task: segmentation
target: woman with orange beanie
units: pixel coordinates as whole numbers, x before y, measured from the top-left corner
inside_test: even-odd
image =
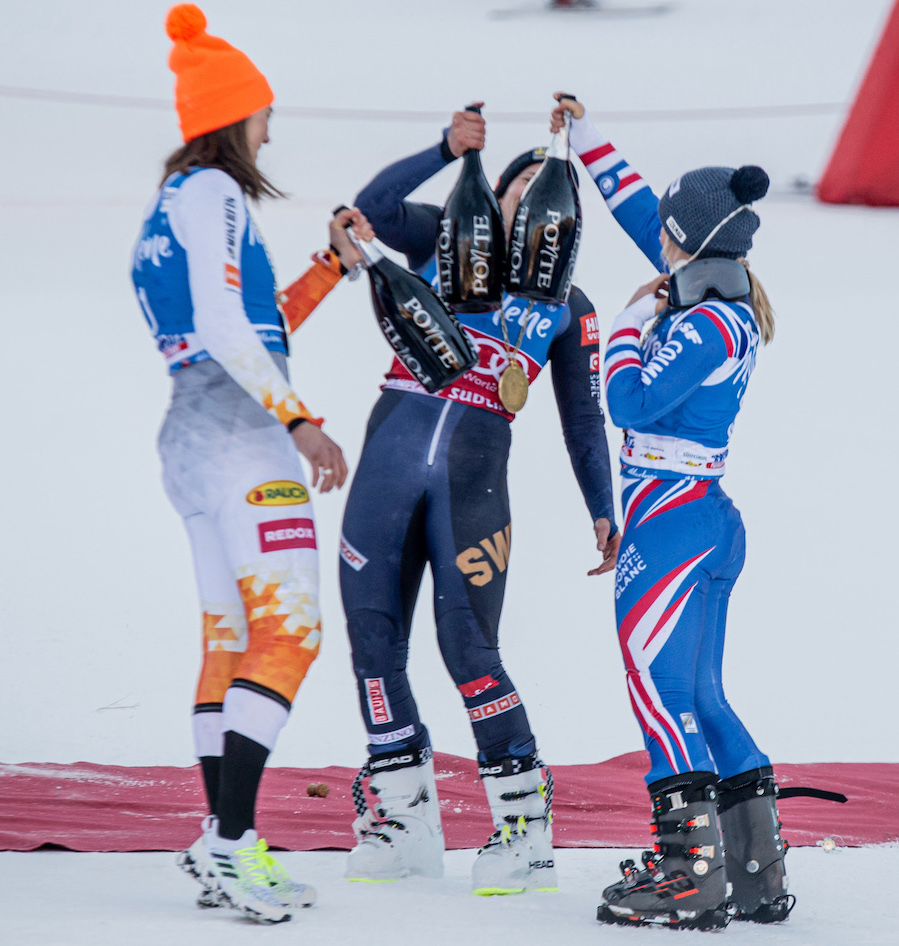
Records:
[[[202,884],[200,906],[230,905],[258,922],[281,922],[316,899],[312,887],[294,882],[272,858],[254,826],[256,796],[263,769],[299,687],[319,648],[318,564],[315,526],[299,450],[312,466],[312,484],[325,492],[343,485],[348,471],[341,451],[291,389],[287,371],[287,342],[282,313],[293,329],[327,291],[359,258],[343,227],[353,223],[359,237],[370,237],[370,229],[359,211],[343,210],[331,224],[333,251],[316,254],[312,270],[277,297],[273,272],[263,242],[248,212],[247,199],[282,196],[255,165],[258,149],[266,142],[273,95],[267,80],[244,53],[206,31],[206,18],[195,4],[180,4],[170,9],[165,27],[174,44],[168,63],[176,76],[175,101],[185,144],[166,159],[163,183],[148,207],[134,254],[133,279],[138,299],[173,378],[173,398],[158,440],[166,492],[185,523],[192,549],[203,614],[203,661],[195,701],[193,730],[211,813],[197,842],[179,856],[179,864]]]

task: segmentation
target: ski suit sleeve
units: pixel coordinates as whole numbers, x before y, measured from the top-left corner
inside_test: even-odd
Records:
[[[442,209],[437,206],[406,201],[405,197],[455,159],[443,139],[441,143],[390,165],[377,174],[356,197],[355,204],[368,219],[379,239],[393,249],[406,255],[411,269],[419,271],[433,256]]]
[[[279,294],[278,299],[289,333],[295,332],[337,284],[345,273],[337,254],[331,250],[317,251],[312,256],[313,265],[295,281]]]
[[[614,515],[613,492],[609,455],[605,432],[604,415],[601,405],[601,376],[597,322],[593,306],[581,290],[574,286],[569,297],[570,316],[568,326],[553,339],[549,352],[553,385],[564,437],[573,470],[592,519],[609,518],[611,525],[610,536],[617,532]]]
[[[739,321],[724,314],[720,307],[697,306],[679,317],[669,340],[644,365],[640,340],[641,327],[646,320],[646,306],[655,306],[655,297],[644,296],[619,314],[614,321],[606,353],[605,364],[607,398],[610,416],[617,427],[637,429],[658,419],[676,407],[703,384],[705,380],[748,342]]]
[[[587,113],[580,119],[572,120],[570,136],[571,145],[592,177],[614,218],[659,272],[666,272],[667,265],[661,251],[660,233],[661,225],[658,215],[659,200],[642,177],[626,161],[608,140],[597,131]]]
[[[193,174],[181,187],[178,202],[170,209],[169,218],[176,236],[187,254],[189,284],[194,313],[194,329],[203,347],[246,392],[284,425],[299,419],[322,423],[311,415],[292,390],[247,317],[243,302],[240,248],[248,221],[245,200],[237,183],[224,172],[210,169]]]

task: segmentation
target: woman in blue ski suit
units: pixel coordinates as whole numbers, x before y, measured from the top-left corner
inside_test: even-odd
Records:
[[[789,911],[772,767],[724,698],[721,675],[728,600],[745,559],[745,534],[740,514],[720,487],[733,425],[753,369],[759,342],[773,338],[773,317],[766,295],[744,261],[760,220],[749,205],[767,193],[768,177],[760,168],[701,167],[676,179],[660,199],[591,123],[578,103],[559,97],[552,122],[559,123],[566,109],[574,114],[570,140],[618,222],[662,274],[636,293],[614,322],[604,361],[609,413],[625,433],[621,454],[623,534],[616,575],[616,617],[629,694],[652,764],[646,780],[653,802],[655,850],[644,854],[644,872],[625,861],[623,881],[606,889],[598,918],[610,922],[716,927],[726,922],[726,881],[732,882],[739,916],[765,922],[786,918]],[[719,834],[718,816],[725,836],[726,859]]]

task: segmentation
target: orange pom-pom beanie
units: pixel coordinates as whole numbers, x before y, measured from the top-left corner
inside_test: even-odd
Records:
[[[174,43],[169,59],[169,67],[175,74],[175,103],[184,142],[244,119],[273,103],[274,95],[266,79],[246,55],[222,39],[206,33],[207,18],[199,7],[189,2],[171,7],[166,18],[166,31]]]

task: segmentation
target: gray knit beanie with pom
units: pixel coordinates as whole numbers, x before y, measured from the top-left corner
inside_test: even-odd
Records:
[[[759,216],[745,205],[766,196],[769,184],[768,175],[758,166],[744,166],[736,170],[725,167],[706,167],[687,172],[672,183],[660,200],[659,217],[664,228],[675,244],[691,255],[696,254],[706,239],[730,214],[734,214],[714,235],[699,254],[699,258],[712,257],[738,258],[746,255],[752,245],[752,237],[760,224]]]

